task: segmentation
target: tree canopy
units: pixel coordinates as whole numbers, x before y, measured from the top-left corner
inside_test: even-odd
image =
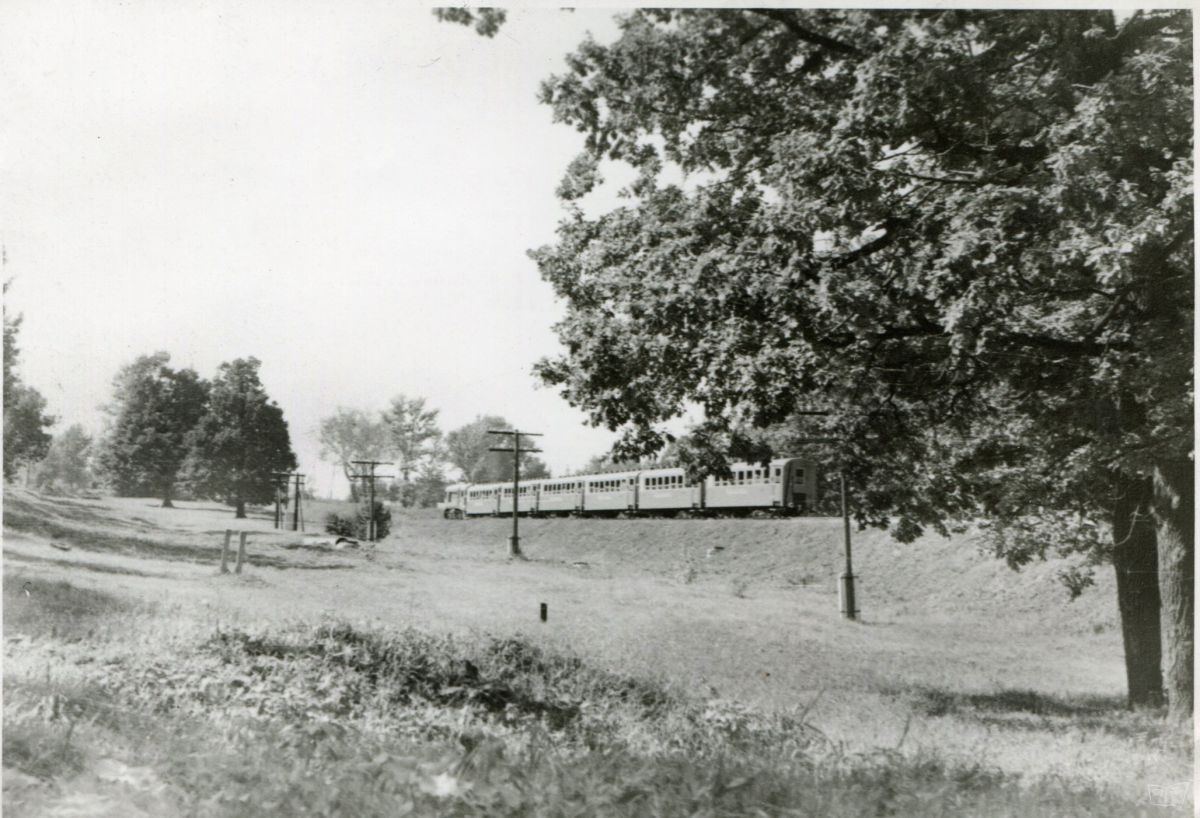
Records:
[[[351,488],[351,499],[358,499],[357,481],[352,477],[358,470],[352,460],[387,460],[392,454],[392,442],[387,424],[378,415],[359,409],[338,407],[334,414],[324,418],[319,422],[318,433],[321,458],[340,465]]]
[[[402,481],[406,483],[410,481],[412,473],[418,470],[422,461],[437,453],[437,447],[441,439],[441,432],[437,424],[438,410],[427,407],[425,398],[416,397],[411,398],[399,393],[393,398],[388,408],[383,414],[383,419],[390,436],[391,446]]]
[[[188,483],[198,495],[220,498],[235,506],[237,517],[244,517],[246,503],[269,503],[275,499],[276,484],[274,473],[294,470],[298,464],[291,447],[289,431],[281,409],[267,394],[259,378],[260,360],[250,357],[221,364],[211,386],[207,410],[189,435],[190,451],[183,470]]]
[[[163,506],[170,506],[180,468],[188,454],[190,446],[188,435],[205,412],[209,385],[190,368],[175,370],[169,366],[170,356],[166,351],[142,356],[120,370],[114,380],[114,399],[107,409],[111,418],[111,428],[101,444],[100,462],[118,496],[141,496],[152,494],[162,499]]]
[[[464,480],[471,483],[503,482],[512,478],[512,456],[501,452],[490,452],[489,447],[511,445],[511,437],[486,434],[488,430],[509,430],[513,426],[501,416],[484,415],[446,435],[445,442],[446,457],[450,463],[461,471]],[[522,477],[529,479],[549,478],[550,472],[545,463],[533,454],[522,453],[520,467]],[[521,447],[536,448],[536,438],[521,438]]]
[[[38,464],[34,484],[41,490],[70,493],[88,488],[92,483],[94,475],[91,465],[93,450],[93,441],[80,424],[75,424],[54,436],[44,459]]]
[[[19,353],[17,338],[22,316],[10,317],[6,310],[3,317],[3,372],[4,440],[3,469],[6,481],[12,479],[20,466],[39,461],[47,454],[52,436],[46,431],[55,421],[46,412],[46,400],[37,390],[23,383],[17,373]],[[6,293],[10,283],[5,282],[3,288]]]

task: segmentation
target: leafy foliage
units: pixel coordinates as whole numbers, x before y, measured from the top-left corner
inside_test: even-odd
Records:
[[[168,506],[174,493],[178,473],[190,449],[189,435],[207,409],[208,385],[191,369],[175,370],[169,366],[170,356],[164,351],[140,357],[119,371],[114,380],[114,399],[107,409],[113,425],[101,444],[100,463],[118,496],[157,495]]]
[[[501,416],[485,415],[447,434],[445,441],[446,455],[450,463],[461,471],[465,481],[472,483],[499,482],[512,479],[512,455],[501,452],[490,452],[489,447],[511,445],[511,441],[502,436],[486,434],[489,429],[498,430],[513,429],[512,425]],[[532,454],[522,453],[520,466],[521,474],[527,479],[538,479],[550,476],[550,471],[544,462]],[[536,448],[536,438],[522,438],[521,447]]]
[[[435,8],[434,13],[439,20],[473,27],[478,34],[488,37],[494,37],[507,18],[505,10],[485,7],[474,9],[462,7]]]
[[[429,508],[434,506],[443,498],[445,488],[448,482],[446,478],[444,468],[440,459],[429,459],[421,464],[416,477],[412,484],[413,490],[413,495],[411,504],[423,508]]]
[[[336,536],[355,538],[364,540],[369,539],[369,530],[370,514],[367,508],[367,503],[362,503],[353,515],[332,512],[326,515],[324,526],[325,531]],[[374,508],[376,539],[383,539],[389,534],[392,517],[391,510],[382,501],[375,501]]]
[[[38,465],[34,483],[39,489],[60,492],[72,492],[87,488],[92,484],[94,477],[91,466],[92,440],[79,424],[75,424],[53,438],[46,456]]]
[[[190,452],[184,468],[188,483],[198,495],[221,498],[236,506],[238,515],[243,516],[245,503],[268,503],[274,501],[276,488],[275,472],[290,471],[296,468],[297,462],[291,447],[287,423],[279,406],[269,399],[258,377],[260,361],[252,357],[222,364],[212,384],[207,410],[188,437]]]
[[[822,458],[845,466],[862,522],[888,524],[905,540],[949,517],[984,512],[1021,516],[1047,503],[1105,513],[1111,471],[1145,475],[1155,458],[1186,456],[1191,444],[1190,351],[1192,280],[1190,17],[1186,12],[1135,14],[1119,26],[1109,13],[766,10],[644,10],[623,17],[621,39],[607,47],[588,40],[568,59],[569,72],[544,82],[541,99],[586,135],[587,160],[573,162],[562,192],[569,208],[555,244],[532,253],[546,278],[569,305],[558,332],[568,353],[538,365],[540,374],[599,423],[624,432],[619,454],[641,456],[666,442],[657,425],[699,402],[708,418],[696,435],[709,469],[754,441],[742,432],[789,424],[797,437],[837,437],[843,442]],[[622,161],[638,171],[624,207],[590,218],[579,205],[600,161]],[[815,404],[834,413],[824,421],[794,414]]]
[[[427,407],[425,398],[409,398],[401,394],[393,398],[389,407],[383,414],[383,419],[388,431],[402,481],[406,483],[410,481],[411,474],[419,468],[421,461],[436,456],[442,433],[437,425],[438,410]]]
[[[3,367],[4,443],[3,466],[5,480],[12,479],[21,465],[36,462],[46,455],[51,442],[51,436],[46,430],[55,420],[45,412],[46,404],[44,397],[35,389],[22,383],[17,373],[19,350],[16,343],[22,316],[10,318],[6,310],[3,319]],[[6,293],[10,282],[4,282],[3,288]]]
[[[343,407],[338,407],[335,413],[321,420],[318,429],[318,438],[321,446],[320,457],[340,465],[351,488],[351,500],[358,500],[359,483],[351,476],[357,473],[358,467],[353,464],[353,460],[386,460],[393,451],[388,427],[384,421],[363,410]]]

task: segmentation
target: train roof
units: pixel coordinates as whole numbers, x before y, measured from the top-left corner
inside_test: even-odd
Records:
[[[614,472],[566,475],[560,477],[525,479],[519,480],[522,487],[546,483],[581,482],[589,482],[601,480],[616,480],[632,478],[647,474],[677,474],[685,472],[683,467],[671,466]],[[473,489],[498,489],[511,488],[512,481],[475,484],[459,483],[448,488]],[[802,458],[792,457],[783,457],[769,460],[769,467],[780,466],[790,462],[809,462]],[[728,463],[730,469],[743,468],[759,468],[763,465],[759,462],[740,461]]]

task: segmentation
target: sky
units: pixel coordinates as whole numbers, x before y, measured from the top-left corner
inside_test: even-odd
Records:
[[[19,375],[44,395],[61,431],[75,422],[98,434],[115,372],[138,356],[165,349],[173,363],[212,378],[221,362],[250,355],[260,359],[263,385],[284,410],[298,458],[321,494],[345,490],[335,465],[321,461],[315,429],[338,405],[381,411],[395,393],[426,397],[447,432],[482,414],[499,414],[521,427],[543,432],[543,457],[556,473],[578,467],[614,440],[531,375],[533,362],[559,350],[551,327],[565,312],[525,251],[552,241],[563,212],[553,192],[583,137],[535,100],[540,79],[564,69],[563,57],[590,31],[603,42],[616,36],[612,11],[515,10],[494,40],[434,19],[430,9],[388,2],[9,3],[0,42],[0,69],[6,91],[0,114],[0,229],[9,313],[23,313]]]

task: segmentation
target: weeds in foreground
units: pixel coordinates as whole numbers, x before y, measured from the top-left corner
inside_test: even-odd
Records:
[[[91,636],[69,643],[40,636],[8,645],[11,667],[32,672],[5,682],[5,760],[24,774],[70,782],[75,774],[115,755],[151,771],[181,813],[205,816],[310,815],[704,815],[1111,816],[1171,814],[1124,800],[1094,781],[1023,780],[988,765],[925,751],[849,753],[807,722],[807,711],[769,715],[730,701],[694,701],[663,685],[600,670],[571,655],[549,652],[520,639],[458,640],[411,630],[393,632],[326,623],[248,632],[208,633],[197,639],[120,639],[121,651],[96,658],[104,646]],[[82,629],[97,616],[126,617],[100,596],[76,612]]]

